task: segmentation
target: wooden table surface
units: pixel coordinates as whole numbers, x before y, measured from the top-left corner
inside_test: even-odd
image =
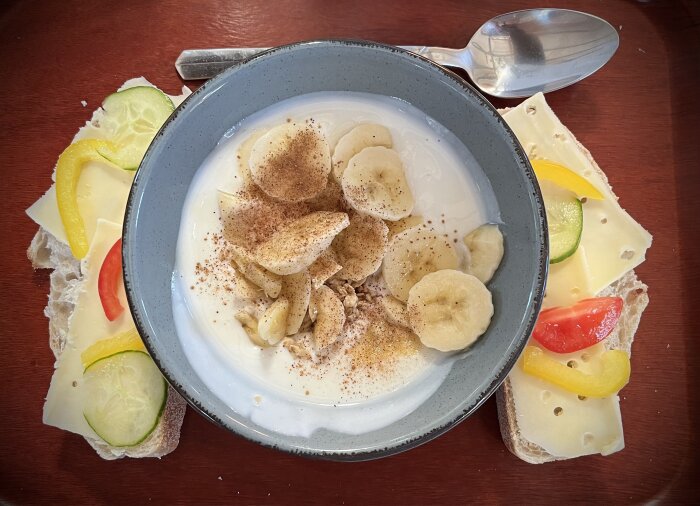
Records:
[[[532,503],[579,502],[638,503],[652,501],[690,503],[700,501],[698,454],[698,365],[700,330],[697,317],[700,259],[696,247],[700,220],[700,102],[700,10],[695,0],[658,2],[562,0],[558,3],[510,0],[497,3],[465,0],[386,2],[378,0],[325,2],[321,1],[128,0],[58,1],[5,1],[0,8],[0,154],[1,158],[0,321],[0,503],[148,504],[412,504],[499,503],[516,500]],[[220,429],[188,410],[178,450],[159,461],[154,459],[102,461],[80,437],[41,424],[42,407],[53,369],[44,309],[48,291],[48,272],[33,272],[24,252],[36,228],[23,211],[48,188],[55,159],[105,96],[130,77],[143,75],[169,93],[177,93],[182,84],[172,64],[181,50],[190,47],[264,46],[323,37],[363,38],[388,43],[462,47],[482,22],[498,13],[545,5],[585,10],[602,17],[618,28],[622,44],[608,66],[583,82],[546,96],[554,110],[592,153],[607,174],[624,207],[654,235],[654,243],[638,273],[648,285],[651,302],[644,315],[634,344],[632,381],[621,393],[626,450],[608,457],[595,456],[540,466],[527,465],[510,454],[501,443],[493,398],[468,420],[438,439],[406,453],[378,461],[349,464],[307,460],[260,447]],[[517,101],[494,101],[496,106],[515,105]]]

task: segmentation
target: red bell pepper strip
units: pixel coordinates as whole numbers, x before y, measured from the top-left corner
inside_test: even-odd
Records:
[[[582,300],[570,307],[558,307],[545,310],[540,313],[532,337],[548,350],[558,353],[572,353],[589,347],[606,338],[615,327],[620,317],[624,301],[618,297],[600,297]]]
[[[106,317],[112,322],[124,312],[124,308],[121,304],[118,294],[119,283],[122,275],[122,261],[121,252],[122,240],[120,237],[111,248],[105,257],[100,270],[98,280],[98,292]]]

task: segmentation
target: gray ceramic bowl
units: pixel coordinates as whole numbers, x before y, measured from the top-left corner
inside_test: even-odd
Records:
[[[548,258],[545,217],[537,183],[521,146],[494,108],[464,80],[427,60],[394,47],[359,41],[319,41],[274,48],[212,79],[193,94],[173,113],[150,147],[137,174],[127,206],[124,230],[124,277],[131,311],[144,342],[166,378],[198,412],[221,426],[262,445],[302,455],[341,460],[365,460],[395,454],[433,439],[469,416],[496,390],[516,361],[532,329],[542,298]],[[496,312],[488,331],[453,368],[439,390],[414,412],[388,427],[355,437],[320,429],[309,438],[289,437],[264,429],[237,413],[210,392],[191,367],[178,340],[171,309],[171,283],[182,204],[196,170],[229,128],[248,116],[283,99],[312,92],[337,90],[366,92],[402,98],[450,129],[471,151],[491,182],[501,210],[507,250],[502,264],[490,285]]]

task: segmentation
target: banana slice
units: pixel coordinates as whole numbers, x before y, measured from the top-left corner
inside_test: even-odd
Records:
[[[504,254],[503,236],[497,225],[489,224],[478,227],[464,238],[464,242],[471,254],[471,259],[468,270],[469,273],[475,276],[483,283],[488,283],[494,274],[500,264]]]
[[[310,265],[308,270],[310,275],[313,288],[317,289],[335,274],[343,268],[338,262],[337,256],[332,247],[329,247]]]
[[[391,296],[384,296],[380,298],[380,303],[384,311],[389,322],[402,327],[411,329],[407,308],[405,303]]]
[[[336,342],[342,331],[345,321],[345,313],[343,304],[334,292],[328,287],[324,285],[312,293],[309,309],[309,313],[312,319],[315,323],[313,333],[314,340],[317,348],[321,351]]]
[[[388,148],[392,147],[393,143],[391,134],[387,128],[381,125],[368,123],[359,125],[340,138],[334,149],[332,158],[333,174],[337,181],[340,181],[343,173],[347,166],[351,158],[367,147],[380,146]]]
[[[250,281],[235,267],[231,265],[231,269],[234,271],[233,282],[231,286],[232,293],[238,298],[247,300],[259,298],[264,296],[264,292],[261,288]]]
[[[310,266],[330,245],[336,235],[350,224],[348,215],[344,213],[318,211],[283,225],[266,241],[255,250],[255,257],[260,265],[276,274],[287,275],[299,272]]]
[[[347,167],[343,173],[341,183],[346,200],[356,210],[373,216],[377,218],[395,221],[408,216],[413,208],[414,200],[403,169],[403,165],[398,154],[393,150],[382,147],[367,147],[350,160]]]
[[[304,202],[313,211],[339,211],[346,212],[349,208],[347,203],[343,194],[343,190],[340,183],[333,178],[329,178],[326,187],[316,196]]]
[[[251,187],[233,194],[218,190],[219,208],[224,238],[232,244],[243,247],[248,251],[252,251],[260,244],[269,238],[282,225],[308,214],[309,208],[305,203],[291,203],[281,202],[271,198],[255,187]]]
[[[446,238],[438,236],[434,231],[421,227],[413,227],[395,236],[389,247],[383,263],[383,275],[389,289],[396,298],[402,301],[407,301],[410,289],[427,274],[443,269],[456,269],[459,264],[459,258],[455,249]]]
[[[250,157],[253,147],[257,140],[265,134],[265,130],[257,130],[250,134],[246,140],[241,145],[236,155],[236,160],[242,182],[244,187],[250,187],[255,185],[254,181],[251,174],[249,166]]]
[[[493,313],[492,295],[484,284],[475,277],[457,270],[445,269],[425,275],[410,291],[407,306],[411,327],[425,346],[442,351],[451,351],[460,350],[470,345],[488,329]]]
[[[282,277],[265,269],[256,263],[254,258],[244,248],[229,243],[222,253],[225,258],[229,258],[234,264],[240,272],[248,281],[261,288],[268,297],[274,298],[278,297],[282,288]]]
[[[391,241],[395,236],[404,231],[410,228],[423,224],[424,220],[422,216],[418,215],[411,215],[396,221],[391,221],[387,220],[385,222],[389,230],[389,241]]]
[[[281,296],[285,298],[289,301],[289,311],[286,320],[285,335],[294,335],[299,331],[307,311],[311,294],[311,278],[308,271],[304,270],[300,272],[283,277],[283,286]]]
[[[262,339],[258,333],[258,321],[253,316],[246,312],[240,312],[235,315],[237,320],[241,323],[244,330],[253,344],[262,347],[266,347],[270,345]]]
[[[285,297],[280,297],[269,306],[263,314],[258,322],[258,336],[269,345],[274,345],[281,341],[286,335],[287,322],[290,306],[289,302]]]
[[[332,243],[342,269],[338,272],[337,277],[344,280],[358,281],[376,272],[380,267],[388,246],[388,229],[383,220],[367,215],[354,214],[350,220],[349,226],[337,235]]]
[[[331,168],[330,148],[322,135],[312,124],[294,123],[287,123],[273,128],[258,139],[253,146],[250,155],[249,166],[252,179],[269,196],[288,202],[299,202],[316,196],[325,188]]]

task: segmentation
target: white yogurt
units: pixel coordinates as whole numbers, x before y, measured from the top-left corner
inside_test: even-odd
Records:
[[[198,282],[194,266],[213,255],[216,247],[207,237],[221,232],[218,210],[217,190],[234,191],[238,188],[236,154],[242,142],[254,131],[273,127],[288,120],[303,121],[312,117],[332,147],[342,135],[359,123],[372,122],[384,125],[391,131],[395,149],[401,156],[416,203],[412,214],[422,215],[439,232],[457,239],[458,249],[463,248],[461,238],[482,223],[499,221],[498,210],[490,184],[471,154],[448,130],[407,103],[393,98],[351,92],[320,92],[286,100],[257,113],[231,129],[199,169],[191,185],[184,205],[177,248],[177,263],[172,283],[175,324],[184,350],[194,369],[208,387],[235,411],[267,429],[290,435],[307,437],[320,428],[351,434],[363,433],[389,425],[413,411],[435,392],[449,372],[455,358],[424,348],[418,353],[399,358],[390,373],[379,375],[356,374],[349,389],[342,368],[330,366],[311,372],[294,367],[295,361],[288,351],[281,347],[261,349],[253,345],[234,316],[240,304],[232,294],[192,289]]]

